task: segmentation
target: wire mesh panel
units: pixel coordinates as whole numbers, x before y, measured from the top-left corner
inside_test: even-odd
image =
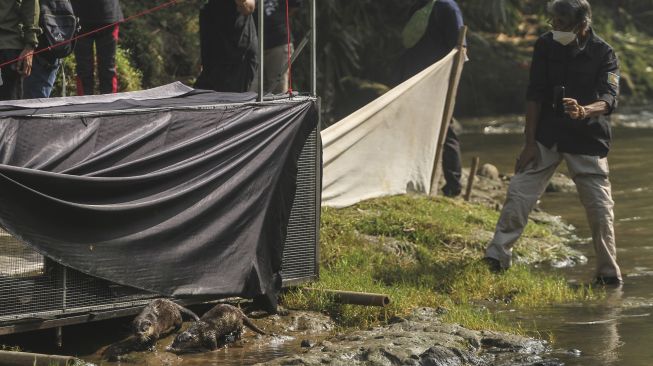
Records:
[[[156,295],[152,293],[113,284],[62,266],[44,257],[20,242],[0,228],[0,322],[14,321],[22,319],[47,319],[69,313],[130,306],[143,303]]]
[[[63,297],[62,283],[56,269],[46,266],[45,259],[40,255],[22,244],[5,231],[0,229],[0,320],[15,319],[26,317],[38,317],[37,313],[61,309]]]
[[[297,281],[315,278],[318,272],[317,263],[321,184],[321,150],[318,127],[310,135],[303,148],[298,164],[297,188],[291,212],[283,254],[282,275],[284,283],[296,283]]]

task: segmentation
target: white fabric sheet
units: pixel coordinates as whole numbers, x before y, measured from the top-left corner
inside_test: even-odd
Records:
[[[322,206],[345,207],[370,198],[414,192],[429,193],[436,149],[451,72],[457,50],[453,50],[449,55],[342,120],[322,131],[323,153],[323,177]]]

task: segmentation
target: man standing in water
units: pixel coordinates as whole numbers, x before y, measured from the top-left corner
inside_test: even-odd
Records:
[[[596,284],[622,284],[622,277],[616,258],[613,205],[607,157],[611,142],[610,124],[606,116],[612,113],[617,104],[619,84],[619,71],[617,58],[611,46],[595,34],[591,26],[591,7],[587,0],[552,0],[548,5],[553,30],[542,35],[535,44],[527,94],[525,145],[516,162],[515,175],[511,181],[493,239],[487,248],[484,260],[491,270],[497,272],[510,267],[513,246],[522,233],[531,211],[560,162],[564,159],[586,211],[597,259]]]

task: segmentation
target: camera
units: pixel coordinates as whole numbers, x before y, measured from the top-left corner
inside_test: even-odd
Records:
[[[563,102],[563,98],[565,98],[565,87],[560,85],[554,87],[553,104],[553,108],[555,112],[556,115],[561,117],[564,116],[565,112],[564,104]]]

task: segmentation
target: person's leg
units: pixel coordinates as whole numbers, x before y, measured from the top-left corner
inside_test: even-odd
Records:
[[[512,178],[507,192],[507,196],[497,224],[494,236],[486,250],[485,256],[499,261],[502,268],[510,267],[512,259],[512,247],[521,235],[528,221],[529,214],[544,191],[551,177],[562,158],[560,153],[549,149],[538,143],[538,149],[540,157],[538,165],[534,168],[532,163],[522,172],[515,174]]]
[[[287,65],[288,61],[288,46],[285,44],[266,50],[264,59],[265,61],[265,91],[275,94],[282,94],[287,92],[289,87],[288,80],[288,69]],[[292,53],[294,48],[291,44],[291,51]]]
[[[76,63],[77,83],[77,95],[94,95],[94,53],[93,49],[94,39],[94,35],[91,35],[77,39],[74,51]],[[84,24],[83,23],[81,32],[87,32],[89,31],[94,27]]]
[[[96,42],[99,84],[101,94],[117,93],[118,89],[118,82],[116,68],[116,54],[119,31],[119,26],[117,25],[114,27],[98,33]]]
[[[24,79],[23,88],[24,89],[23,98],[27,99],[38,98],[49,98],[53,88],[59,68],[61,63],[59,59],[55,59],[53,64],[49,60],[38,55],[34,57],[32,71],[29,77]]]
[[[16,100],[22,98],[22,78],[16,69],[16,63],[15,63],[2,67],[0,71],[2,80],[2,84],[0,87],[0,100]],[[0,62],[3,63],[16,59],[22,50],[0,50]]]
[[[585,208],[588,221],[591,230],[594,247],[597,259],[596,270],[596,277],[621,281],[622,277],[617,261],[614,227],[613,201],[611,195],[611,188],[607,158],[602,158],[595,156],[564,154],[570,175],[576,184],[580,200]]]
[[[442,168],[446,183],[442,190],[445,196],[450,197],[456,197],[462,192],[461,175],[461,171],[462,167],[461,160],[460,142],[453,128],[453,123],[450,123],[447,132],[443,149],[442,162]]]

